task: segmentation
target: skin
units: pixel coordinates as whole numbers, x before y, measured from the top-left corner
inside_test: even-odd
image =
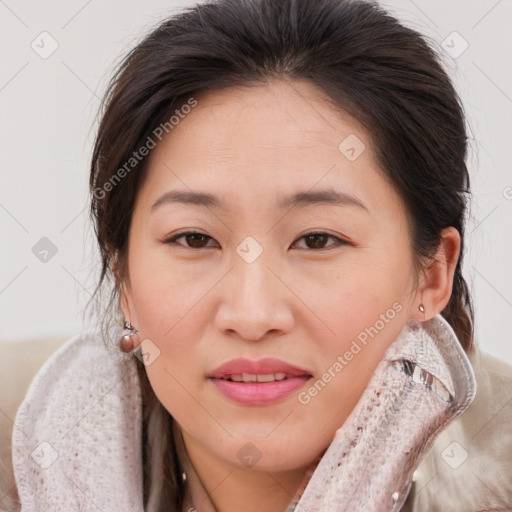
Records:
[[[155,393],[180,426],[187,452],[217,511],[284,511],[308,469],[322,454],[359,399],[383,353],[411,318],[424,322],[444,309],[452,292],[453,275],[460,248],[460,237],[454,228],[446,228],[436,258],[415,286],[406,210],[378,166],[368,132],[357,121],[328,102],[320,90],[307,82],[276,80],[265,85],[210,92],[197,97],[198,105],[150,152],[148,173],[137,195],[129,236],[127,280],[122,283],[121,305],[126,318],[161,351],[159,356],[145,369]],[[315,382],[350,346],[359,333],[376,322],[395,303],[401,304],[401,309],[322,391],[305,405],[298,402],[296,394],[308,388],[308,384],[281,402],[263,406],[240,405],[224,397],[207,378],[207,374],[231,358],[278,357],[310,372]],[[299,191],[316,191],[330,188],[346,191],[364,203],[368,209],[327,204],[313,204],[282,211],[278,206],[279,199]],[[165,204],[151,213],[151,205],[165,192],[173,189],[209,192],[226,202],[226,210],[190,204]],[[264,252],[250,265],[235,250],[248,235],[256,239]],[[349,134],[355,134],[367,148],[352,162],[337,148]],[[261,452],[261,458],[252,468],[245,467],[236,453],[249,441]],[[184,237],[168,245],[165,240],[188,229],[208,235],[204,238]],[[330,234],[348,242],[337,246],[336,238],[303,239],[310,232]],[[419,312],[418,304],[424,303],[425,313]]]

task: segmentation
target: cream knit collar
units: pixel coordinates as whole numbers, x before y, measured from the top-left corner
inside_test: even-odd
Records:
[[[63,510],[143,512],[142,459],[142,399],[136,361],[106,349],[95,330],[89,330],[75,336],[57,350],[44,364],[34,379],[16,416],[12,439],[14,473],[23,511]],[[339,429],[312,476],[308,474],[288,510],[325,512],[352,510],[399,511],[410,487],[413,473],[439,433],[468,408],[476,393],[476,383],[472,368],[451,327],[440,314],[416,329],[412,322],[406,326],[384,355],[360,400],[343,426]],[[188,482],[194,481],[194,496],[187,485],[187,501],[201,505],[200,512],[215,511],[187,455],[180,433],[176,438],[177,448]]]

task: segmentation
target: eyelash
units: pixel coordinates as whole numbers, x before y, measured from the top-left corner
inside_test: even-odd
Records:
[[[296,240],[300,240],[307,237],[315,235],[325,235],[329,238],[331,238],[337,242],[332,245],[325,248],[313,249],[308,249],[315,251],[328,250],[334,247],[338,247],[344,245],[348,245],[350,243],[338,237],[328,233],[312,231],[301,236]],[[163,243],[168,244],[176,243],[177,240],[188,235],[202,235],[206,237],[211,240],[214,238],[208,236],[201,232],[197,231],[186,231],[188,232],[183,232],[163,241]],[[189,249],[197,250],[204,249],[208,249],[212,247],[208,247],[194,248],[186,245],[182,247]]]

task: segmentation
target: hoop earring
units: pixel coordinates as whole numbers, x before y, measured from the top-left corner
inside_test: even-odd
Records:
[[[119,341],[120,349],[124,352],[132,352],[140,343],[139,331],[134,328],[129,321],[125,320],[124,325],[124,331]]]

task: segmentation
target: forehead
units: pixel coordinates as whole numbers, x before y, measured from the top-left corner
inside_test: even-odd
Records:
[[[323,145],[337,152],[339,143],[347,136],[352,134],[367,142],[367,150],[372,151],[369,134],[359,122],[337,106],[325,93],[309,82],[303,81],[294,82],[282,80],[272,80],[268,84],[229,88],[201,93],[197,98],[197,104],[188,115],[183,116],[178,125],[172,129],[176,144],[183,138],[190,136],[192,131],[198,143],[205,144],[205,149],[233,155],[239,150],[246,151],[250,148],[260,148],[263,157],[267,156],[266,151],[271,151],[274,157],[291,150],[297,152],[309,145]],[[163,145],[174,145],[169,136]]]
[[[270,200],[277,206],[275,199],[310,190],[331,188],[356,197],[369,207],[384,193],[387,185],[375,160],[369,133],[352,117],[336,108],[319,89],[306,82],[273,81],[267,85],[232,88],[209,92],[195,97],[197,104],[185,114],[180,115],[179,120],[150,153],[143,193],[152,204],[167,190],[178,188],[183,191],[206,190],[217,196],[225,197],[226,202],[238,200],[245,202],[261,199]],[[346,151],[352,147],[356,152],[356,158]]]

